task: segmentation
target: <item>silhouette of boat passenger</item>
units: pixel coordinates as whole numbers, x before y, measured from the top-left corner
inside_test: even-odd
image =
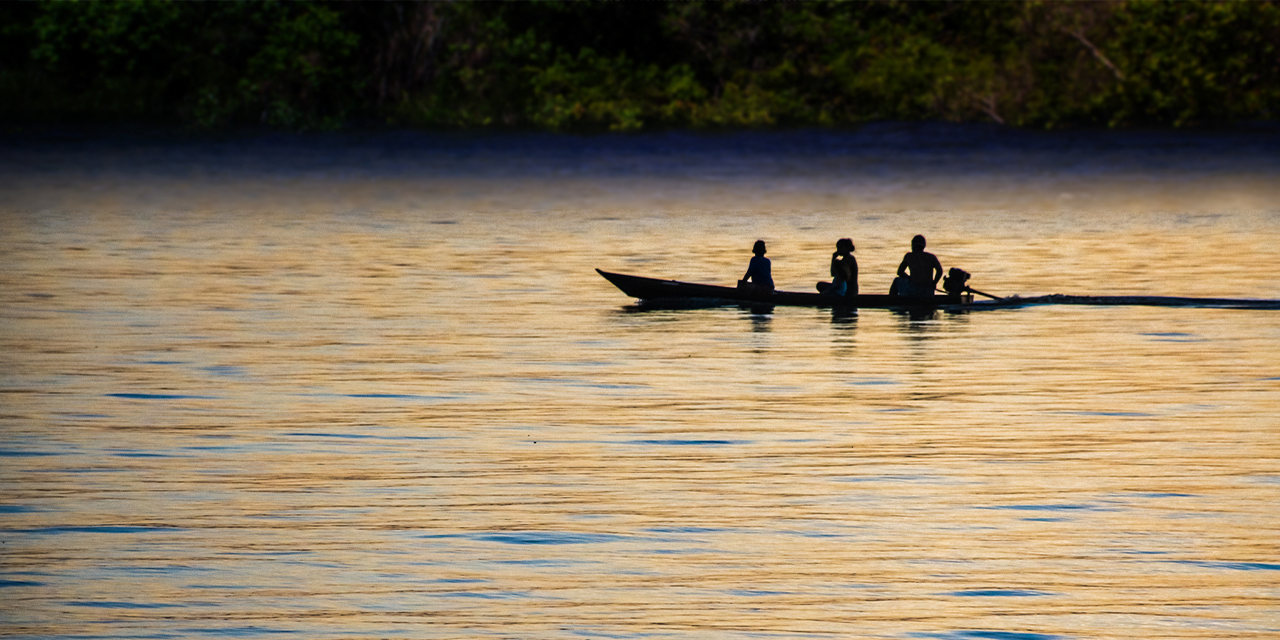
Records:
[[[752,249],[754,256],[750,261],[748,270],[737,284],[740,289],[752,288],[759,293],[767,294],[774,292],[774,285],[771,273],[771,261],[764,256],[766,252],[766,243],[762,240],[757,240],[754,244]]]
[[[905,255],[897,270],[897,275],[891,287],[890,295],[915,296],[933,296],[938,282],[942,278],[943,270],[939,261],[934,254],[924,251],[926,240],[923,235],[916,235],[912,240],[912,251]]]
[[[820,293],[835,296],[857,296],[859,291],[858,282],[858,266],[854,255],[855,247],[851,239],[843,238],[838,241],[830,263],[830,273],[833,278],[832,282],[819,282],[816,287]]]

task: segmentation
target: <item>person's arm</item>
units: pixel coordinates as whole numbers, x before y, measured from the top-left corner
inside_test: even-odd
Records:
[[[902,277],[906,276],[906,271],[908,264],[909,254],[905,254],[903,259],[898,268],[897,272],[897,276]]]
[[[941,266],[940,261],[934,255],[932,268],[936,274],[933,279],[935,289],[939,281],[943,275],[943,270]]]

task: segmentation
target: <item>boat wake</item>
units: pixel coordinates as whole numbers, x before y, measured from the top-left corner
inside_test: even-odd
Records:
[[[1082,305],[1105,306],[1142,306],[1274,310],[1280,310],[1280,300],[1178,297],[1160,296],[1086,296],[1053,294],[1049,295],[1022,298],[1017,296],[976,303],[972,307],[996,307],[1001,308],[1036,305]]]

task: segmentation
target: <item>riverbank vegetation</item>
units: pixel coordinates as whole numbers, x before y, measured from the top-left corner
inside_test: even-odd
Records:
[[[189,1],[0,2],[0,117],[11,123],[150,122],[208,129],[247,125],[287,129],[331,129],[365,122],[431,128],[517,128],[630,131],[664,127],[719,128],[850,125],[873,120],[993,121],[1023,127],[1111,126],[1199,126],[1277,118],[1280,106],[1280,4],[1273,1],[962,2],[958,1],[777,2],[193,2]]]

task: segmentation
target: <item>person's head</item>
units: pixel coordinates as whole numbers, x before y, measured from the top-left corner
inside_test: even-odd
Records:
[[[849,253],[854,253],[855,247],[851,239],[847,238],[843,238],[838,241],[836,247],[838,252]]]
[[[759,256],[763,256],[766,252],[766,243],[762,240],[758,240],[754,243],[752,251],[754,255]]]
[[[924,236],[920,235],[916,235],[912,240],[912,251],[922,251],[926,246],[926,240]]]

